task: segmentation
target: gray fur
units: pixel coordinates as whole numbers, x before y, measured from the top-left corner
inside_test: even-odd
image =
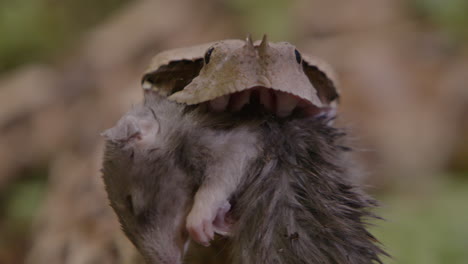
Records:
[[[143,106],[137,106],[124,116],[115,127],[106,131],[103,135],[107,138],[103,168],[103,177],[110,202],[117,215],[125,233],[140,251],[149,263],[180,263],[183,249],[187,239],[187,235],[181,232],[183,228],[186,214],[183,209],[189,208],[195,181],[187,181],[186,173],[174,162],[176,153],[172,146],[178,147],[178,134],[172,135],[172,131],[184,132],[177,126],[172,126],[166,119],[156,120],[151,111],[153,109]],[[154,125],[153,130],[162,129],[152,142],[141,143],[144,133],[141,120],[152,121]]]
[[[121,118],[116,126],[102,133],[107,138],[102,172],[110,202],[118,217],[125,233],[150,263],[180,263],[182,258],[188,237],[185,228],[185,220],[196,199],[196,194],[208,194],[216,199],[199,201],[201,205],[227,200],[237,187],[250,164],[250,159],[258,156],[257,135],[249,126],[238,126],[229,130],[221,127],[215,128],[214,120],[196,111],[188,111],[181,105],[166,100],[150,91],[146,96],[144,104],[135,107]]]
[[[376,203],[350,183],[351,173],[345,157],[346,147],[340,146],[342,132],[327,125],[329,120],[325,117],[302,119],[292,119],[284,121],[269,120],[264,123],[261,128],[266,140],[264,157],[268,157],[253,168],[234,198],[237,202],[233,214],[237,219],[232,241],[233,251],[233,263],[252,264],[258,263],[305,264],[360,264],[381,263],[379,255],[384,253],[376,244],[376,240],[366,229],[365,219],[374,215],[368,211]]]
[[[361,264],[380,263],[379,254],[386,254],[376,245],[377,241],[366,229],[365,219],[375,216],[368,211],[376,203],[350,183],[351,173],[345,158],[347,148],[340,146],[343,133],[327,124],[331,121],[326,117],[300,118],[296,116],[281,120],[254,109],[247,109],[235,116],[205,112],[203,107],[189,108],[167,101],[152,93],[147,93],[143,106],[137,106],[122,118],[116,126],[104,133],[107,139],[103,170],[104,179],[111,204],[117,214],[126,234],[150,263],[180,263],[188,236],[185,230],[185,219],[192,207],[196,193],[210,192],[213,188],[202,191],[204,186],[224,177],[239,177],[232,191],[226,195],[232,205],[230,215],[234,221],[230,246],[232,263],[237,264]],[[210,175],[211,170],[218,171],[240,162],[248,165],[242,170],[227,170],[225,174]],[[245,157],[236,156],[221,150],[238,146],[245,149]],[[148,133],[148,120],[154,120],[156,125],[151,128],[158,134],[145,142],[145,137]],[[254,147],[239,140],[239,134],[248,142],[255,141]],[[214,185],[216,189],[225,187],[220,180]]]

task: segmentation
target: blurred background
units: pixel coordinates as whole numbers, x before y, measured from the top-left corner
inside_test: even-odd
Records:
[[[257,40],[266,32],[272,41],[289,41],[303,52],[323,58],[336,69],[341,81],[340,125],[352,130],[352,141],[365,172],[360,179],[370,192],[381,200],[382,206],[377,210],[387,221],[377,221],[372,229],[394,258],[386,258],[384,263],[420,264],[468,264],[468,1],[464,0],[269,0],[170,0],[100,0],[0,0],[0,264],[35,264],[140,263],[134,249],[120,232],[115,216],[108,206],[99,172],[103,143],[99,133],[110,126],[133,104],[140,102],[142,95],[139,85],[141,75],[153,55],[162,50],[229,38],[244,38],[250,32]]]

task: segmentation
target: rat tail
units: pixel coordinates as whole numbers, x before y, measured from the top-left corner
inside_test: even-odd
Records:
[[[327,125],[328,120],[324,118],[316,118],[306,122],[290,122],[285,125],[274,122],[264,124],[267,135],[265,145],[265,158],[254,165],[241,193],[234,197],[235,207],[232,213],[236,220],[233,241],[233,263],[240,264],[300,264],[361,264],[382,263],[378,255],[386,253],[378,246],[378,242],[366,229],[366,218],[379,218],[367,211],[377,203],[350,184],[350,172],[343,157],[348,148],[340,146],[339,142],[344,133]]]

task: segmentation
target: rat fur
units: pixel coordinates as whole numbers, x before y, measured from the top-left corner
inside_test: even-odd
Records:
[[[243,125],[230,129],[215,127],[218,122],[196,111],[186,112],[184,106],[165,100],[154,92],[148,92],[143,105],[136,106],[119,120],[116,126],[104,132],[106,140],[103,168],[103,178],[111,205],[118,216],[124,232],[140,251],[149,263],[180,263],[184,253],[189,233],[195,241],[208,246],[215,233],[227,234],[229,226],[224,217],[230,207],[228,199],[236,189],[252,160],[259,156],[259,134],[253,130],[253,126]]]
[[[348,148],[342,145],[344,133],[328,125],[330,120],[326,115],[301,119],[294,119],[279,121],[275,119],[265,121],[261,126],[264,142],[264,159],[248,174],[234,199],[236,203],[232,213],[236,221],[232,233],[232,259],[235,264],[273,263],[290,264],[361,264],[382,263],[379,256],[386,253],[377,245],[377,241],[366,229],[366,219],[377,217],[368,210],[375,206],[376,202],[351,183],[353,173],[347,156]]]
[[[107,140],[103,169],[104,180],[111,204],[117,214],[126,234],[150,263],[181,263],[189,235],[196,241],[206,245],[214,232],[229,234],[231,262],[235,264],[270,264],[274,263],[289,264],[354,264],[381,263],[379,255],[386,254],[379,247],[376,240],[366,229],[365,218],[374,217],[369,211],[376,203],[351,183],[352,171],[345,157],[348,148],[342,146],[343,132],[330,126],[330,118],[325,116],[299,118],[293,115],[285,119],[261,113],[251,116],[251,109],[246,109],[235,117],[222,113],[215,114],[204,111],[202,107],[186,107],[166,100],[151,92],[146,94],[144,104],[133,109],[122,118],[116,126],[104,133]],[[217,227],[219,215],[221,222],[229,217],[230,224],[223,223]],[[226,217],[226,202],[231,209]]]

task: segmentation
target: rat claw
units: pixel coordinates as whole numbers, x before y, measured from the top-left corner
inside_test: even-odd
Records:
[[[214,239],[214,235],[213,226],[211,222],[205,221],[205,225],[204,229],[205,233],[210,241]]]
[[[226,201],[222,206],[215,208],[204,207],[200,207],[194,206],[187,217],[186,224],[186,228],[191,238],[196,242],[204,246],[208,246],[211,244],[209,242],[214,239],[215,233],[222,235],[228,235],[229,233],[231,224],[227,220],[226,214],[230,209],[230,204]]]
[[[204,228],[204,224],[198,225],[191,225],[187,224],[187,231],[188,231],[191,238],[196,242],[202,245],[207,247],[211,244],[209,242],[210,240],[208,234],[206,234]]]
[[[210,245],[209,241],[213,240],[214,234],[212,223],[212,217],[205,213],[207,212],[201,212],[196,210],[192,210],[187,217],[186,228],[191,238],[196,242],[204,246],[208,246]]]

